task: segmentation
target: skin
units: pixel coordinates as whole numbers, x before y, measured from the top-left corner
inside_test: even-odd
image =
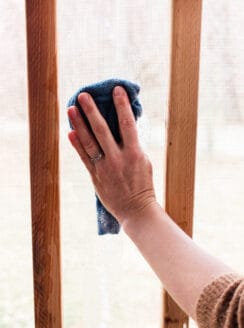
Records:
[[[196,320],[196,305],[203,288],[216,278],[227,273],[233,273],[232,269],[203,250],[178,227],[159,204],[156,199],[152,176],[152,166],[147,156],[143,151],[138,140],[137,128],[126,92],[122,87],[115,87],[113,91],[113,99],[118,116],[122,141],[120,145],[115,142],[106,122],[99,112],[93,99],[88,93],[81,93],[78,99],[91,125],[95,139],[89,132],[77,108],[73,106],[68,109],[68,115],[74,128],[68,135],[69,139],[88,171],[96,191],[103,204],[118,220],[126,234],[130,237],[163,284],[167,291],[187,314]],[[104,156],[95,163],[90,162],[101,150]]]

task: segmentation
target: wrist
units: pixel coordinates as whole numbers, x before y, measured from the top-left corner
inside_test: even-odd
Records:
[[[123,220],[122,227],[125,233],[132,239],[134,239],[137,235],[137,237],[142,234],[144,234],[153,223],[160,215],[160,218],[165,217],[166,217],[166,213],[159,204],[156,200],[155,200],[139,211],[131,217],[126,218]]]

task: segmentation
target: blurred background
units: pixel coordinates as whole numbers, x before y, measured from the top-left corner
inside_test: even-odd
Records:
[[[97,236],[97,228],[94,192],[88,176],[78,157],[66,139],[69,129],[66,113],[66,104],[70,96],[81,86],[112,77],[126,78],[141,85],[140,99],[145,113],[138,123],[141,141],[153,164],[155,186],[159,202],[163,204],[164,184],[165,116],[168,100],[170,29],[170,1],[126,0],[86,0],[58,1],[58,33],[59,67],[61,195],[63,312],[64,327],[128,328],[132,326],[152,328],[160,327],[162,306],[161,299],[162,285],[126,234]],[[240,272],[244,273],[244,220],[243,216],[244,204],[244,37],[244,5],[242,0],[228,1],[204,0],[203,8],[198,128],[194,228],[194,239],[206,249]],[[0,1],[0,37],[2,41],[0,53],[0,157],[0,328],[34,328],[32,271],[29,166],[25,15],[25,2],[21,0]]]

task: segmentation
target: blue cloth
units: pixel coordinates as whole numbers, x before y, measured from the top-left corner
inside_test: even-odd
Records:
[[[73,105],[77,106],[81,114],[89,129],[92,133],[91,127],[85,114],[78,101],[78,95],[82,92],[88,92],[93,98],[100,112],[105,119],[111,131],[113,136],[117,143],[120,143],[121,139],[119,132],[119,128],[117,115],[115,107],[113,101],[112,92],[114,87],[119,85],[123,87],[127,92],[131,105],[135,120],[141,115],[142,111],[142,107],[137,97],[139,93],[140,89],[139,85],[126,80],[118,79],[111,79],[103,81],[97,83],[82,87],[72,96],[68,102],[67,106],[69,107]],[[97,221],[98,225],[98,234],[101,235],[109,233],[114,234],[118,234],[120,230],[120,225],[116,219],[108,212],[101,202],[96,194]],[[72,128],[71,122],[70,124],[71,128]]]

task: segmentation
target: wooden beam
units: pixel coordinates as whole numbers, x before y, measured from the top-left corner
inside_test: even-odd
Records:
[[[60,249],[60,236],[59,171],[59,120],[57,86],[56,31],[56,0],[26,0],[27,46],[28,72],[29,120],[31,199],[32,225],[33,262],[35,313],[35,328],[62,328],[61,309]]]
[[[194,192],[195,164],[196,140],[198,96],[199,66],[200,41],[201,27],[201,18],[202,0],[172,0],[172,33],[171,56],[170,90],[169,95],[169,104],[167,120],[166,172],[166,177],[165,208],[167,212],[182,229],[190,236],[192,236],[193,218]],[[189,326],[187,315],[180,309],[165,290],[163,293],[163,317],[162,328],[185,328]]]

